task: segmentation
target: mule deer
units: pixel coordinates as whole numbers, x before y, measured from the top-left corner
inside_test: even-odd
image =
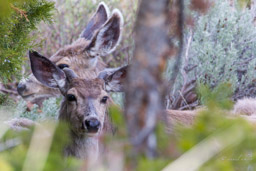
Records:
[[[68,67],[74,71],[81,78],[85,78],[89,79],[96,78],[99,72],[105,68],[105,64],[100,57],[109,54],[114,51],[116,47],[119,43],[121,36],[121,32],[123,24],[123,19],[122,15],[118,9],[114,9],[111,16],[109,18],[109,10],[105,3],[101,2],[98,7],[97,11],[90,20],[86,28],[81,34],[79,39],[72,44],[65,47],[57,51],[54,55],[49,58],[53,63],[61,69]],[[46,98],[60,95],[59,90],[55,88],[49,87],[43,85],[31,74],[27,79],[23,79],[18,85],[17,90],[18,92],[24,99],[33,103],[39,103]],[[38,53],[33,51],[29,53],[29,57],[43,57]]]
[[[44,85],[53,88],[58,88],[64,97],[59,111],[59,120],[67,122],[70,126],[71,143],[66,147],[64,151],[67,156],[71,155],[80,158],[97,158],[98,150],[98,137],[102,131],[105,124],[106,127],[106,112],[109,101],[108,91],[118,91],[122,90],[121,83],[123,78],[126,74],[126,67],[117,69],[102,71],[97,78],[91,79],[84,79],[77,76],[74,71],[68,68],[61,69],[48,59],[42,56],[38,56],[30,55],[31,66],[32,72],[37,80]],[[109,87],[106,90],[105,87]]]

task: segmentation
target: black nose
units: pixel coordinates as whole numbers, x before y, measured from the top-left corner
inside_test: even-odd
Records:
[[[94,119],[85,120],[85,124],[87,129],[89,133],[96,133],[100,127],[100,122],[96,119],[92,118]]]
[[[17,90],[20,95],[22,95],[24,90],[26,89],[26,85],[21,83],[19,83],[17,87]]]

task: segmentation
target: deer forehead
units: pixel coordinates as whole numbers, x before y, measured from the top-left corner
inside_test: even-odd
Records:
[[[60,49],[54,56],[68,56],[66,57],[82,54],[85,48],[85,47],[89,45],[90,41],[80,38],[81,39],[79,39],[72,44],[70,45],[65,46],[65,47]]]
[[[99,97],[103,94],[107,94],[106,93],[103,89],[103,81],[99,79],[88,80],[82,79],[76,79],[76,78],[72,80],[69,87],[68,94],[73,94],[80,97],[84,99],[85,98],[94,98],[94,99]]]
[[[89,56],[87,52],[85,51],[85,47],[87,47],[88,46],[90,42],[87,40],[83,39],[79,39],[71,45],[68,45],[63,48],[62,48],[55,54],[50,58],[51,61],[57,65],[61,64],[65,64],[70,66],[70,68],[74,70],[77,68],[84,68],[95,67],[95,66],[97,62],[97,58]]]

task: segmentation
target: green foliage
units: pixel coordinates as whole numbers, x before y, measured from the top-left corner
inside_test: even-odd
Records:
[[[13,170],[22,170],[22,166],[24,162],[26,157],[26,153],[29,147],[29,143],[31,139],[31,133],[29,132],[20,132],[20,133],[12,131],[7,131],[0,139],[1,145],[2,143],[4,148],[5,147],[7,148],[3,151],[1,151],[0,156],[0,158],[4,159],[12,169]],[[9,142],[12,141],[14,145],[15,148],[11,148],[9,147],[8,149],[8,142]],[[15,145],[19,145],[17,146],[15,147]],[[22,144],[20,143],[23,142]]]
[[[137,169],[139,171],[146,171],[144,170],[151,171],[162,170],[164,167],[165,166],[168,164],[168,160],[164,159],[159,159],[161,158],[153,160],[151,159],[152,160],[145,158],[141,158],[143,159],[140,159],[138,163],[139,163]]]
[[[0,105],[3,105],[6,101],[6,100],[8,97],[8,95],[0,93]]]
[[[212,90],[206,85],[199,85],[198,92],[202,105],[210,107],[210,109],[214,108],[231,109],[233,105],[232,101],[231,101],[228,99],[227,98],[232,96],[233,92],[230,84],[225,84],[225,83],[219,85]]]
[[[2,107],[6,107],[16,105],[16,103],[13,99],[12,100],[8,94],[4,94],[0,93],[0,109]]]
[[[50,144],[50,151],[47,155],[46,161],[37,161],[33,164],[33,168],[37,168],[38,162],[43,162],[43,170],[54,170],[58,171],[67,170],[77,170],[81,166],[81,162],[76,159],[72,158],[63,158],[63,147],[68,143],[69,137],[67,125],[60,123],[57,125],[53,123],[48,123],[46,124],[42,123],[42,127],[38,129],[44,129],[47,133],[48,136],[45,137],[44,141],[48,141]],[[43,152],[41,150],[37,151],[29,151],[32,145],[38,145],[43,148],[40,144],[33,144],[32,138],[37,138],[41,136],[45,136],[46,135],[42,135],[35,137],[35,134],[38,134],[37,129],[34,129],[30,131],[18,132],[8,131],[0,140],[0,144],[8,144],[10,141],[17,142],[17,145],[12,148],[6,148],[4,151],[0,152],[0,168],[5,167],[11,170],[21,170],[25,168],[24,164],[31,161],[26,161],[30,156],[31,158],[30,154],[35,155],[39,152]],[[51,134],[53,135],[51,139],[48,139]],[[48,129],[51,127],[52,129]],[[43,149],[46,150],[48,149]]]
[[[124,118],[122,113],[118,107],[116,106],[112,106],[109,108],[109,112],[113,122],[115,124],[118,126],[122,126],[122,128],[125,124]]]
[[[255,54],[256,42],[253,38],[256,36],[256,32],[253,23],[253,18],[248,8],[243,11],[236,10],[230,6],[228,2],[218,1],[212,9],[208,13],[208,14],[199,18],[196,30],[194,36],[194,41],[191,46],[191,64],[198,64],[197,71],[198,79],[202,82],[208,84],[213,87],[223,82],[230,82],[235,89],[241,86],[247,86],[255,77],[253,73],[256,61]],[[246,75],[242,74],[241,79],[238,72],[243,69],[248,72]]]
[[[36,29],[36,25],[41,21],[50,21],[54,7],[54,3],[43,0],[24,0],[4,1],[0,0],[0,5],[2,10],[0,14],[0,24],[1,22],[0,31],[0,76],[1,74],[0,81],[6,81],[10,79],[12,75],[18,76],[20,73],[22,65],[24,61],[24,56],[28,49],[37,46],[33,42],[34,38],[30,37],[30,32]]]
[[[60,171],[64,170],[68,171],[69,170],[76,170],[80,167],[82,163],[78,160],[74,158],[70,157],[69,157],[66,159],[63,156],[63,149],[68,142],[69,144],[69,136],[68,127],[66,124],[62,123],[59,123],[54,133],[53,140],[53,142],[50,149],[50,152],[47,159],[44,169],[45,171],[50,170]],[[62,161],[64,161],[65,159],[65,162]]]
[[[253,3],[250,1],[252,0],[237,0],[237,3],[240,8],[244,8],[249,6],[249,4]]]
[[[106,143],[111,144],[111,142],[120,141],[118,142],[122,141],[127,140],[127,133],[126,126],[124,118],[124,114],[123,113],[120,109],[120,108],[115,105],[111,106],[110,106],[108,111],[110,119],[111,124],[113,128],[112,128],[115,135],[114,138],[112,135],[108,135],[104,136],[105,142],[108,142]]]

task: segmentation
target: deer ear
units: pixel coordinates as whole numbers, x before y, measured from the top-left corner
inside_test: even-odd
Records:
[[[90,40],[94,34],[96,30],[100,28],[107,20],[109,16],[109,10],[107,6],[104,2],[101,2],[98,6],[98,7],[96,12],[90,20],[85,29],[81,34],[80,37],[85,38],[85,39]]]
[[[32,72],[36,79],[44,85],[53,88],[59,88],[61,89],[65,87],[66,77],[64,72],[60,69],[53,63],[50,60],[36,52],[37,51],[29,51],[29,55],[31,66]]]
[[[116,68],[112,68],[106,69],[99,73],[98,78],[103,79],[105,83],[105,90],[108,92],[123,92],[124,90],[124,82],[127,74],[128,66],[123,66],[125,67]]]
[[[123,18],[121,13],[119,10],[115,9],[113,12],[111,17],[93,37],[91,41],[87,47],[85,49],[89,54],[91,56],[104,56],[111,53],[111,52],[115,50],[116,46],[118,45],[121,38],[121,32],[123,24]]]

